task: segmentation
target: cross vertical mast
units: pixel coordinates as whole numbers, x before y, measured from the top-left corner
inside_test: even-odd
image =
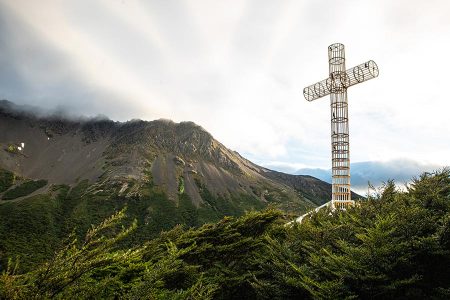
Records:
[[[346,82],[347,82],[345,62],[345,50],[343,44],[336,43],[328,47],[329,67],[329,73],[330,79],[327,83],[331,92],[330,95],[331,117],[331,136],[332,158],[332,203],[333,207],[344,207],[348,205],[351,200],[350,183],[350,168],[349,145],[348,105]]]

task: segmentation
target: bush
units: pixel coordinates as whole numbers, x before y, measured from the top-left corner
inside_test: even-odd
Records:
[[[14,173],[11,172],[3,169],[0,169],[0,193],[5,191],[13,185],[14,183],[15,178]]]
[[[43,187],[49,182],[46,180],[31,180],[33,181],[29,181],[25,182],[18,186],[5,192],[2,198],[3,200],[7,200],[16,199],[16,198],[26,196]]]
[[[14,145],[10,145],[4,150],[10,153],[17,154],[18,152],[18,150],[16,146]]]

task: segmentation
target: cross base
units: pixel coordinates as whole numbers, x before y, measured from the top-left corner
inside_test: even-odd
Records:
[[[352,206],[354,206],[355,202],[354,200],[332,200],[331,203],[331,208],[334,209],[346,210],[348,208]]]

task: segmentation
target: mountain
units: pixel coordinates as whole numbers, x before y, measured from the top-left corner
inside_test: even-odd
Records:
[[[136,219],[140,226],[135,238],[153,236],[178,224],[197,226],[210,221],[216,221],[226,215],[238,216],[249,210],[258,210],[271,205],[296,215],[330,200],[332,187],[327,183],[310,176],[290,175],[277,172],[258,166],[225,147],[201,127],[191,122],[175,123],[169,120],[116,122],[103,118],[86,119],[65,117],[55,114],[35,114],[31,108],[16,105],[5,100],[0,103],[0,253],[25,255],[28,263],[47,257],[59,243],[59,239],[75,227],[80,235],[92,224],[98,222],[118,209],[127,206],[129,217]],[[29,249],[42,249],[40,253],[33,252],[32,258]]]
[[[196,207],[206,203],[201,195],[201,186],[209,190],[213,195],[227,197],[234,195],[243,194],[254,196],[264,203],[268,203],[273,198],[291,197],[291,201],[307,204],[320,204],[330,198],[329,185],[308,176],[295,176],[279,173],[256,165],[242,157],[236,152],[229,150],[201,127],[191,122],[182,122],[178,124],[168,120],[146,121],[137,120],[121,123],[105,119],[71,120],[55,116],[37,117],[4,100],[0,106],[0,145],[5,151],[0,151],[0,167],[25,178],[47,180],[50,185],[61,184],[72,185],[85,179],[92,183],[121,183],[122,193],[132,194],[139,191],[139,186],[150,181],[165,192],[171,201],[177,201],[182,188]],[[136,188],[129,188],[131,181]]]
[[[351,163],[351,179],[352,187],[357,191],[367,191],[368,182],[369,182],[376,187],[387,181],[389,179],[394,179],[399,184],[410,182],[413,177],[424,172],[431,172],[442,168],[443,166],[432,164],[425,164],[407,159],[395,159],[384,162],[380,161],[372,161]],[[318,168],[304,168],[296,171],[295,174],[300,174],[313,176],[329,183],[331,179],[331,169],[326,170]]]

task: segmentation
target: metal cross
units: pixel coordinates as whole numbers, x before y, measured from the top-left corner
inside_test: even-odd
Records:
[[[354,203],[351,198],[350,181],[350,160],[349,137],[348,111],[347,88],[356,84],[378,77],[379,71],[375,62],[371,60],[348,70],[345,69],[345,57],[344,44],[336,43],[328,46],[329,68],[329,77],[308,87],[304,88],[303,93],[306,100],[312,101],[330,94],[331,116],[331,135],[332,157],[332,197],[331,202],[332,208],[345,208]]]

